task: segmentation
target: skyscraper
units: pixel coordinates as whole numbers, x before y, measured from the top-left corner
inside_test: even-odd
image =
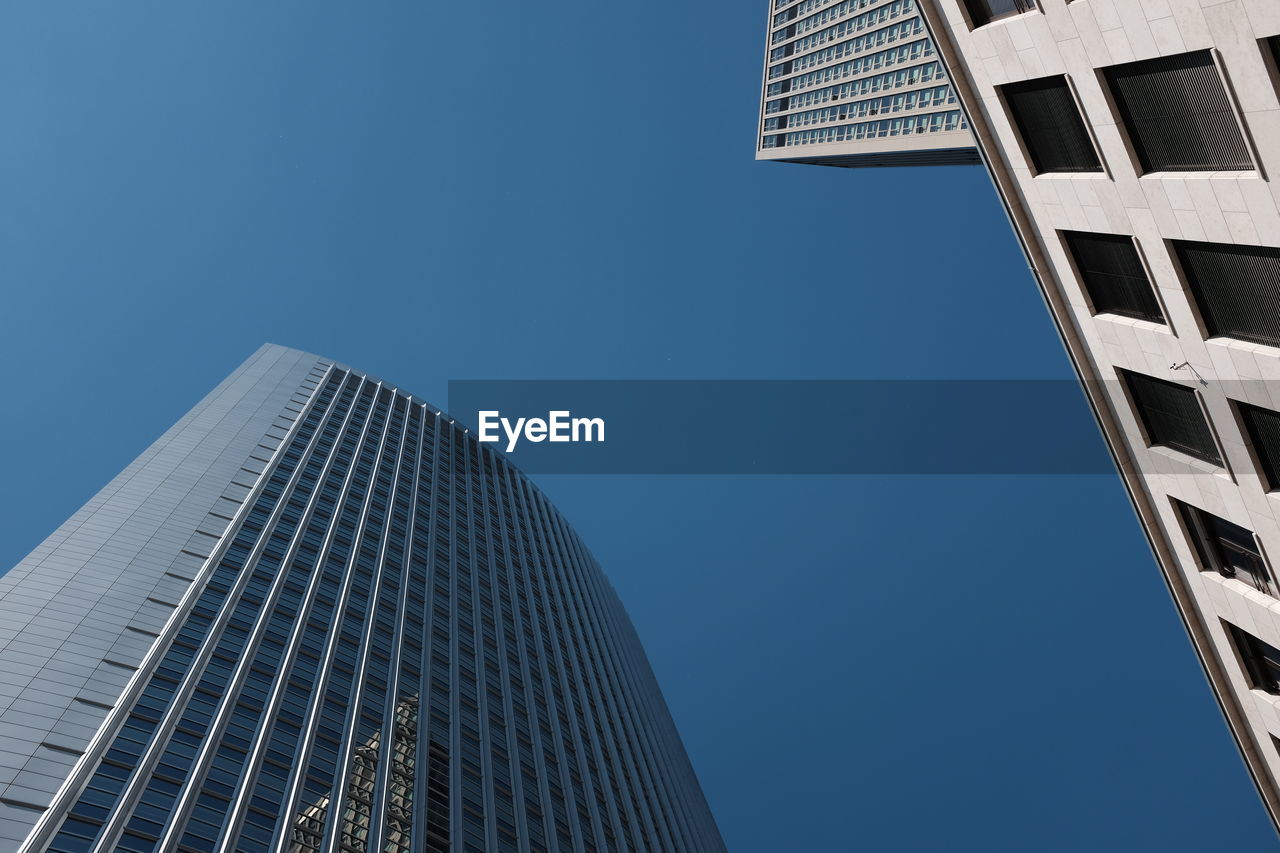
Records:
[[[869,166],[981,163],[959,104],[920,16],[916,0],[775,0],[770,9],[756,159],[850,167]]]
[[[14,569],[0,578],[0,848],[27,851],[354,851],[721,850],[725,849],[632,627],[599,567],[560,515],[517,470],[438,410],[386,382],[312,355],[265,345]]]
[[[1212,2],[1096,2],[1092,0],[917,0],[922,15],[1026,256],[1099,422],[1201,663],[1273,821],[1280,827],[1280,576],[1280,334],[1280,54],[1280,4],[1271,0],[1216,0]],[[816,1],[799,6],[847,16],[850,4]],[[808,74],[836,73],[835,55],[822,54]],[[1097,569],[1119,570],[1101,554]],[[790,3],[774,0],[775,17]]]

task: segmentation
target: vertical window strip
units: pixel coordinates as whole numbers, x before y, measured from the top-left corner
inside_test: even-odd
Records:
[[[332,618],[332,593],[338,588],[340,572],[329,558],[335,537],[344,529],[332,520],[343,515],[340,511],[366,418],[345,423],[336,452],[330,454],[321,473],[321,487],[307,508],[306,530],[292,560],[291,570],[300,572],[294,584],[296,603],[288,602],[293,621],[288,638],[287,669],[278,680],[268,706],[269,719],[251,753],[237,799],[237,808],[229,820],[232,832],[228,837],[240,850],[265,851],[279,826],[294,834],[294,840],[302,844],[307,832],[320,829],[317,811],[295,818],[269,805],[283,803],[285,790],[304,729],[304,719],[321,664],[320,655]]]
[[[593,606],[597,603],[592,586],[584,572],[584,552],[576,536],[568,529],[559,513],[545,503],[540,507],[544,513],[544,522],[552,537],[559,563],[565,567],[565,579],[569,583],[567,601],[577,602],[575,618],[579,625],[578,630],[583,639],[581,646],[585,651],[593,722],[605,780],[614,796],[609,799],[624,837],[630,838],[632,827],[639,819],[630,809],[638,801],[637,792],[630,789],[643,779],[635,760],[634,742],[621,720],[625,714],[614,702],[620,691],[625,691],[617,679],[623,674],[606,649],[608,639],[600,621],[605,614]],[[644,792],[642,796],[652,799],[652,792]]]
[[[387,445],[386,389],[371,383],[372,396],[367,422],[359,429],[348,429],[347,476],[333,502],[332,531],[318,562],[322,574],[306,622],[319,633],[308,656],[297,659],[295,673],[307,678],[313,667],[316,674],[311,691],[297,709],[304,712],[303,733],[280,804],[282,816],[275,833],[289,840],[290,850],[306,851],[319,849],[333,822],[335,791],[340,789],[339,769],[343,734],[348,730],[348,698],[352,689],[358,644],[352,639],[365,615],[355,598],[369,503],[372,499],[374,474]]]
[[[285,482],[292,476],[325,417],[330,417],[342,403],[333,404],[340,378],[335,374],[318,395],[273,469],[263,474],[263,489],[235,532],[226,533],[231,542],[162,658],[88,782],[48,849],[57,853],[84,849],[105,834],[110,838],[130,815],[135,801],[129,793],[139,780],[138,771],[156,745],[168,738],[182,708],[173,704],[175,699],[189,693],[200,669],[192,670],[192,662],[206,645],[205,638],[214,627],[238,576],[244,575],[245,561],[264,535],[258,519],[264,523],[281,499]],[[134,836],[139,846],[155,848],[154,833],[138,834],[142,826],[135,824]],[[169,793],[176,797],[178,788],[174,785]],[[160,828],[156,820],[148,824]]]
[[[629,623],[620,606],[609,606],[617,603],[611,591],[592,581],[604,579],[598,566],[555,509],[548,507],[555,524],[561,532],[562,540],[570,550],[567,563],[574,571],[582,600],[592,605],[584,608],[601,656],[600,674],[608,688],[605,701],[621,698],[622,707],[609,705],[624,728],[621,737],[615,732],[615,739],[630,765],[624,777],[632,785],[643,781],[645,790],[637,792],[656,812],[650,817],[665,822],[672,819],[668,813],[674,804],[686,803],[695,793],[674,789],[660,806],[656,779],[672,780],[679,789],[680,774],[672,765],[672,759],[652,737],[652,731],[628,700],[645,689],[634,680],[634,674],[616,646],[619,639],[628,636]],[[633,802],[637,800],[636,791],[630,796]],[[654,762],[663,764],[659,772]]]
[[[374,820],[381,798],[378,784],[390,742],[394,748],[394,728],[389,736],[384,730],[396,713],[388,707],[396,635],[401,613],[398,594],[402,588],[402,561],[390,558],[394,545],[390,515],[393,494],[405,475],[405,427],[407,399],[388,390],[388,439],[373,480],[362,558],[371,563],[366,580],[370,593],[363,609],[367,615],[356,671],[356,688],[350,702],[355,714],[353,731],[339,778],[344,781],[339,822],[334,829],[343,850],[364,853],[376,842]]]
[[[240,652],[242,663],[238,675],[234,673],[220,704],[221,726],[210,732],[205,754],[199,755],[176,807],[177,819],[167,838],[180,837],[185,845],[197,847],[235,828],[228,816],[233,807],[235,782],[246,777],[246,764],[252,760],[263,737],[267,712],[280,678],[288,637],[292,633],[309,566],[292,559],[307,530],[303,517],[315,496],[319,478],[311,478],[309,486],[295,485],[289,498],[292,520],[281,519],[271,537],[272,546],[259,558],[257,571],[262,573],[265,589],[246,598],[263,600],[258,606],[258,617]],[[312,459],[322,467],[330,454],[313,452]],[[184,811],[193,800],[195,804],[190,813]],[[213,779],[214,769],[224,778]]]
[[[378,435],[368,437],[355,469],[356,477],[351,497],[360,503],[345,576],[342,603],[337,612],[341,614],[330,640],[331,663],[324,685],[319,724],[333,733],[322,751],[312,751],[309,761],[298,761],[307,766],[307,782],[321,797],[296,801],[296,808],[318,808],[324,802],[322,850],[348,839],[363,840],[367,819],[374,759],[373,735],[381,729],[381,714],[371,714],[364,701],[366,679],[377,679],[383,667],[369,664],[369,639],[376,626],[378,565],[385,525],[385,513],[379,511],[382,492],[399,456],[401,436],[393,404],[400,396],[380,385],[372,416]],[[356,799],[360,802],[353,813],[348,808]]]

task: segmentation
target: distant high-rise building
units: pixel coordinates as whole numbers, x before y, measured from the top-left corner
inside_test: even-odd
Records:
[[[916,0],[773,0],[770,11],[756,159],[849,167],[981,163],[954,92],[923,23]]]
[[[1280,826],[1280,520],[1280,188],[1280,1],[1158,2],[1082,0],[915,0],[938,54],[929,61],[943,65],[1104,433],[1222,711],[1273,820]],[[775,0],[773,32],[778,44],[792,38],[782,15],[792,7],[821,22],[824,29],[863,6],[884,9],[898,4]],[[835,45],[805,66],[802,92],[848,73]],[[780,99],[795,69],[778,53],[774,59]],[[1093,569],[1116,570],[1102,553]],[[1116,648],[1139,663],[1143,650]],[[1106,572],[1098,574],[1100,594],[1105,594]]]
[[[421,400],[367,374],[294,350],[265,345],[0,582],[0,849],[30,851],[297,851],[721,851],[723,844],[631,625],[599,567],[557,511],[503,456]]]

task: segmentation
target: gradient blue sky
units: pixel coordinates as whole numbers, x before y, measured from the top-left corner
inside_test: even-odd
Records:
[[[0,218],[3,495],[0,566],[15,563],[264,340],[305,348],[382,375],[437,401],[451,378],[1064,378],[1070,370],[983,172],[975,168],[848,171],[752,162],[766,6],[763,0],[705,0],[696,4],[336,2],[54,4],[18,1],[0,8]],[[731,851],[1264,850],[1275,841],[1115,477],[557,477],[537,478],[604,563],[638,627]],[[816,428],[796,412],[797,441]]]

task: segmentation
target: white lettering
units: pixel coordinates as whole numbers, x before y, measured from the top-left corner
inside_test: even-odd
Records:
[[[549,441],[554,442],[567,442],[571,440],[569,431],[571,424],[569,417],[571,412],[562,410],[549,411]]]
[[[502,416],[499,411],[487,410],[477,412],[477,439],[481,442],[498,442],[503,439],[498,433],[499,426],[506,439],[506,452],[513,452],[521,439],[536,443],[546,441],[557,442],[604,442],[604,418],[573,418],[568,410],[551,410],[546,418],[517,418],[513,420]]]
[[[520,431],[525,422],[524,418],[517,419],[514,429],[507,418],[501,418],[501,422],[504,430],[508,438],[507,452],[509,453],[513,451],[518,441]]]
[[[573,418],[572,423],[572,442],[604,442],[604,420],[600,418]],[[579,437],[581,428],[583,437]],[[592,432],[593,428],[595,432],[594,438]]]
[[[499,425],[496,420],[500,413],[496,411],[478,411],[479,427],[477,437],[480,442],[495,442],[499,440],[498,434],[491,434],[490,430],[496,430]]]

